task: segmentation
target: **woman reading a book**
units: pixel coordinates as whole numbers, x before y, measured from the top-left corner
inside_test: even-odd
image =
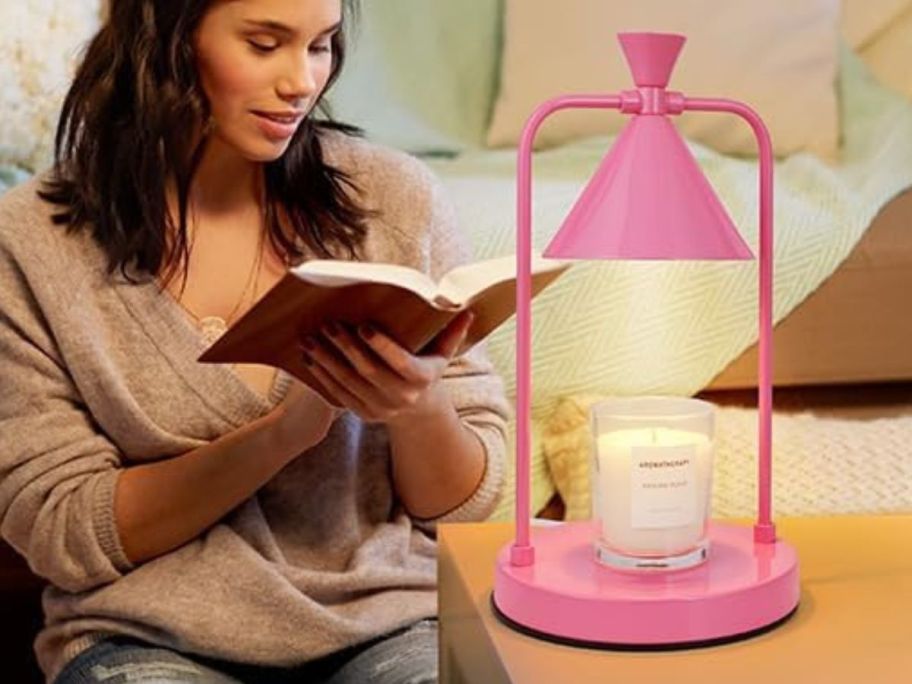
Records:
[[[468,259],[469,251],[440,185],[422,163],[402,153],[367,143],[348,128],[316,116],[322,97],[341,69],[351,6],[340,0],[113,0],[102,28],[88,45],[63,106],[53,168],[0,197],[0,533],[48,583],[43,598],[46,621],[34,648],[48,682],[436,682],[436,523],[486,518],[502,493],[508,402],[481,344],[455,357],[470,317],[459,316],[427,353],[411,354],[380,330],[356,329],[328,319],[321,335],[302,341],[300,350],[331,395],[328,400],[287,373],[266,366],[199,364],[198,355],[298,262],[318,257],[399,263],[436,277]]]

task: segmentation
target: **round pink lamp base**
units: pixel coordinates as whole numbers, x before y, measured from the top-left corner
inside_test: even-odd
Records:
[[[597,522],[588,521],[533,528],[534,564],[516,567],[509,562],[512,543],[499,550],[492,603],[495,611],[506,624],[528,634],[560,642],[603,648],[693,648],[746,638],[780,625],[796,611],[800,595],[798,561],[794,548],[785,542],[755,543],[752,527],[710,521],[708,560],[697,566],[681,570],[646,570],[634,572],[613,569],[596,561],[594,543],[598,536]]]

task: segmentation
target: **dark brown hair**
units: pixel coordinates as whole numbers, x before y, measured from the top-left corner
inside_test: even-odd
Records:
[[[188,191],[205,146],[205,135],[195,146],[188,143],[188,131],[198,131],[209,116],[209,107],[199,82],[191,38],[212,0],[112,0],[108,18],[88,46],[64,101],[56,133],[54,165],[39,196],[64,209],[53,216],[54,224],[66,224],[68,233],[93,225],[93,237],[107,253],[109,276],[118,267],[127,279],[126,265],[132,263],[140,271],[156,275],[166,266],[168,279],[189,257],[186,229]],[[272,244],[291,261],[303,254],[281,228],[277,211],[283,207],[297,236],[321,257],[335,257],[329,247],[340,244],[354,259],[367,231],[366,218],[372,213],[359,205],[347,190],[359,191],[348,175],[324,162],[319,132],[330,129],[360,136],[360,129],[333,121],[321,97],[300,125],[283,156],[264,165],[266,221]],[[343,27],[332,36],[332,66],[325,91],[337,79],[345,57],[345,28],[357,9],[354,1],[343,0]],[[174,226],[166,205],[166,182],[170,175],[176,183],[179,212],[178,226]],[[172,246],[167,238],[170,228],[177,237]]]

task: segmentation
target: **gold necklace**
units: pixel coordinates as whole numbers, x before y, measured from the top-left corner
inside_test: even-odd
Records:
[[[262,263],[262,256],[265,233],[265,229],[260,231],[256,257],[243,290],[236,304],[226,319],[219,316],[207,316],[200,318],[182,304],[181,305],[195,320],[200,331],[203,342],[207,348],[226,332],[228,328],[234,321],[235,315],[246,297],[253,279],[253,296],[255,300]]]

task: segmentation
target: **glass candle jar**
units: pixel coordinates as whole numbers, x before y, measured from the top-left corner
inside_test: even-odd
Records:
[[[591,471],[593,515],[598,519],[600,535],[595,544],[596,558],[603,563],[618,569],[642,571],[684,569],[705,562],[709,552],[707,533],[711,509],[714,421],[714,404],[700,400],[678,397],[633,397],[602,400],[591,408],[592,446]]]

